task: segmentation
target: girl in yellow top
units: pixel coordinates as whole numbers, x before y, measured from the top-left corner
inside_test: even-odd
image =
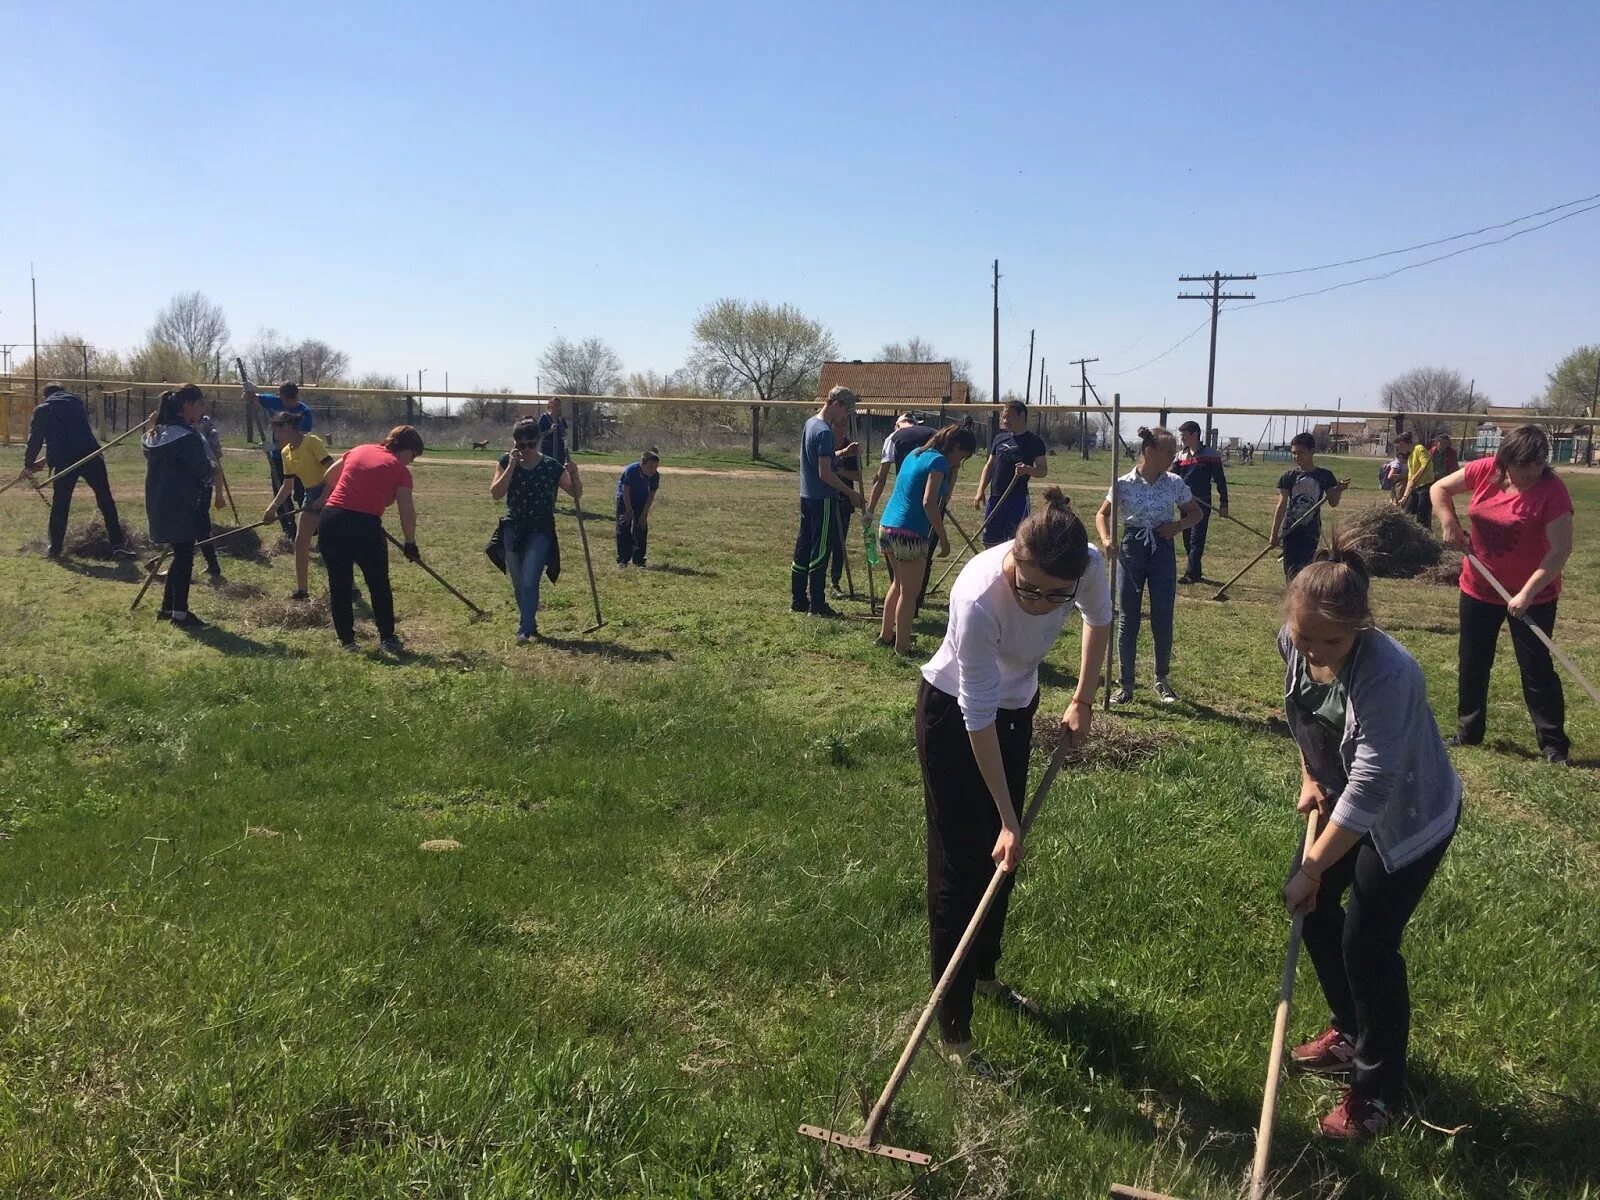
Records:
[[[284,480],[268,507],[262,521],[270,521],[291,495],[296,479],[304,488],[304,498],[294,541],[296,588],[290,599],[309,600],[308,582],[310,549],[319,524],[319,513],[313,509],[321,494],[326,473],[335,460],[321,437],[300,430],[298,413],[280,412],[271,419],[272,435],[281,455]]]

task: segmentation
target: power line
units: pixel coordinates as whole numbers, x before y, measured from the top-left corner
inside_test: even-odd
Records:
[[[1446,260],[1479,249],[1501,244],[1579,215],[1600,209],[1599,202],[1530,227],[1516,231],[1503,237],[1475,244],[1377,274],[1363,277],[1322,288],[1237,306],[1236,311],[1284,303],[1299,299],[1321,295],[1366,283],[1384,280],[1405,272]]]
[[[1344,266],[1362,263],[1441,245],[1505,228],[1554,212],[1595,201],[1600,199],[1600,192],[1586,197],[1553,206],[1503,222],[1439,239],[1379,253],[1319,265],[1272,272],[1260,273],[1260,278],[1266,278],[1317,272]]]
[[[1209,327],[1210,321],[1209,316],[1192,330],[1170,346],[1158,354],[1135,367],[1116,372],[1102,371],[1102,377],[1118,377],[1133,373],[1143,369],[1167,356],[1189,341],[1198,334]]]

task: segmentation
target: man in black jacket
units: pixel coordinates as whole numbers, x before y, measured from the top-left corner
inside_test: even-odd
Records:
[[[53,381],[44,387],[44,400],[34,409],[24,459],[24,473],[31,476],[38,468],[38,455],[43,445],[46,465],[52,473],[61,472],[97,450],[100,444],[91,427],[83,400]],[[97,457],[72,472],[58,474],[53,484],[53,496],[48,524],[49,558],[61,557],[73,493],[79,478],[88,484],[95,495],[115,557],[132,558],[134,553],[125,546],[123,533],[103,457]]]

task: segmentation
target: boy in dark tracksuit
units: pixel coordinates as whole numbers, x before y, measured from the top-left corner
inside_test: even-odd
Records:
[[[659,455],[652,447],[642,455],[640,460],[624,469],[618,481],[616,497],[616,549],[618,566],[624,568],[631,564],[641,568],[646,566],[648,517],[660,484]]]
[[[1187,557],[1186,570],[1177,582],[1181,584],[1200,583],[1203,579],[1202,563],[1211,512],[1212,482],[1217,486],[1218,510],[1224,517],[1228,514],[1228,492],[1221,454],[1216,448],[1201,443],[1201,427],[1191,419],[1179,427],[1182,447],[1171,469],[1183,479],[1194,498],[1201,503],[1203,515],[1197,526],[1183,531],[1183,541]]]
[[[53,381],[45,385],[43,400],[33,411],[24,459],[24,474],[31,475],[39,468],[38,457],[43,446],[46,467],[57,474],[98,450],[100,445],[91,427],[83,400]],[[80,479],[88,484],[95,496],[114,556],[121,558],[135,557],[124,543],[124,537],[103,456],[86,463],[73,472],[59,475],[54,481],[48,526],[48,554],[52,559],[61,556],[74,488]]]

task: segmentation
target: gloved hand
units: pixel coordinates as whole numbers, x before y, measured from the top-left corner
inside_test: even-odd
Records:
[[[415,542],[406,542],[403,546],[403,553],[405,558],[411,562],[420,564],[422,562],[419,549]]]

